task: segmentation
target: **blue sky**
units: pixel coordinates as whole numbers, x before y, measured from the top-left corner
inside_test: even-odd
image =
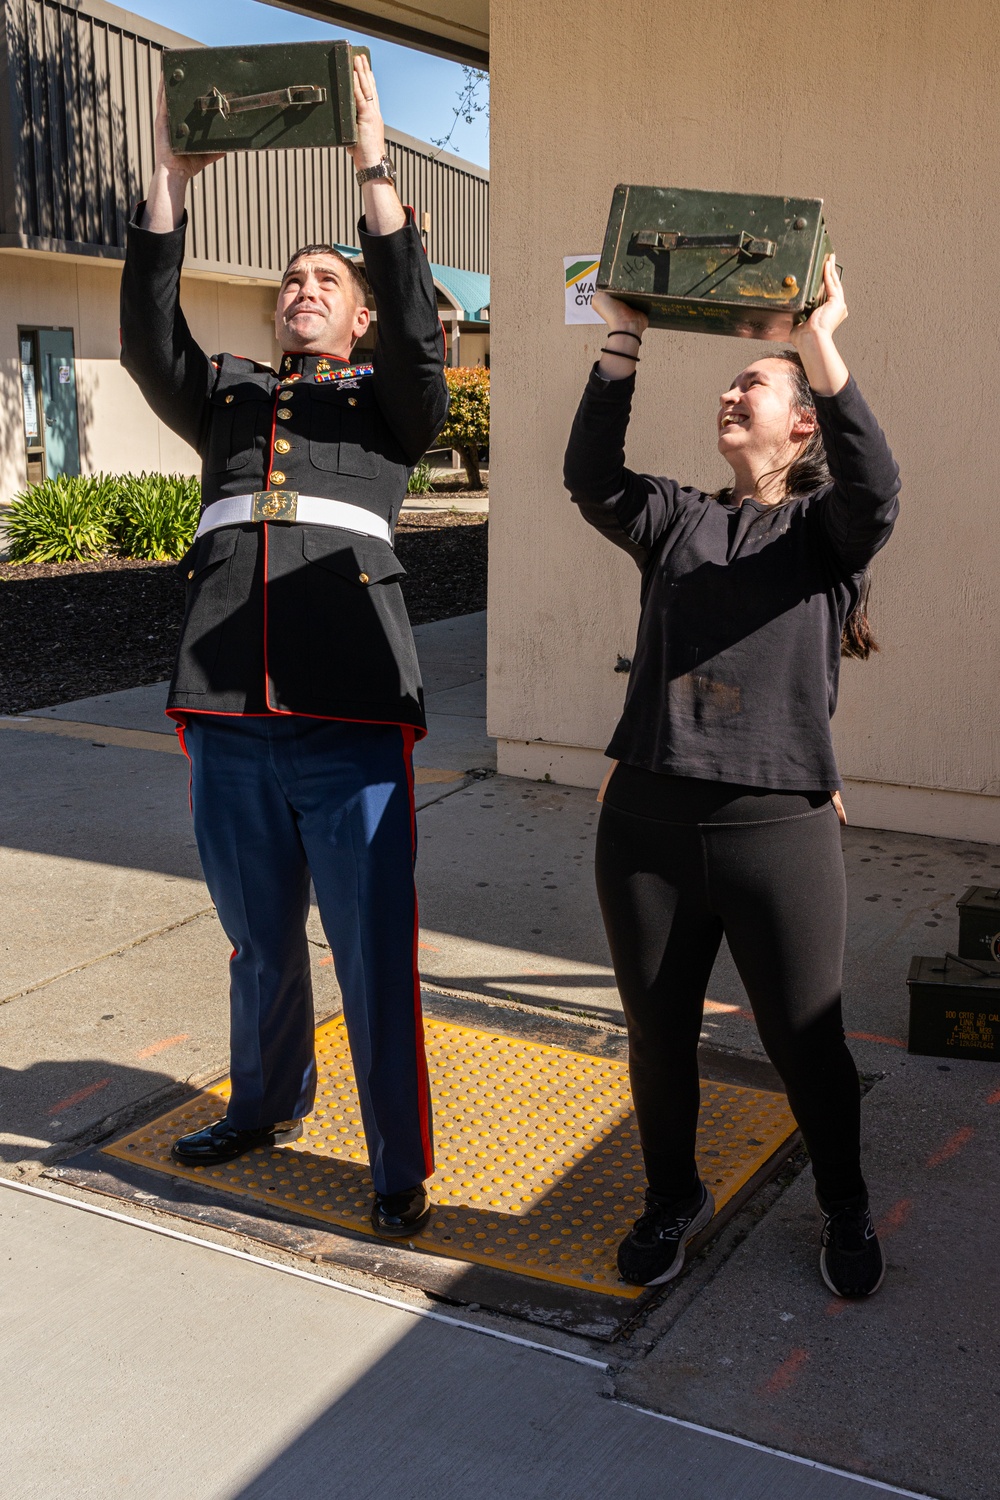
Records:
[[[386,123],[425,141],[442,138],[449,131],[463,78],[461,66],[400,45],[369,38],[333,24],[310,20],[256,0],[124,0],[128,10],[210,45],[318,40],[340,38],[369,45]],[[488,128],[482,115],[470,127],[459,121],[447,149],[480,165],[488,166]]]

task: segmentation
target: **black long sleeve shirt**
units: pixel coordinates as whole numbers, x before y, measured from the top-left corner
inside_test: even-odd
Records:
[[[172,232],[157,234],[140,227],[142,204],[130,224],[122,288],[122,361],[156,414],[202,456],[202,505],[227,497],[281,489],[350,503],[395,526],[412,467],[436,437],[447,411],[443,338],[432,277],[412,213],[403,228],[385,236],[369,236],[362,218],[358,231],[378,315],[376,351],[354,363],[332,356],[285,354],[279,370],[227,353],[210,358],[193,339],[179,303],[186,220]],[[399,582],[404,573],[388,541],[354,531],[300,523],[249,522],[211,530],[198,539],[179,565],[187,585],[186,609],[167,711],[178,717],[193,711],[255,716],[272,713],[424,726],[423,697],[417,660]]]
[[[841,786],[829,725],[837,703],[842,627],[857,602],[866,567],[890,535],[898,510],[899,473],[883,434],[853,379],[835,397],[815,397],[832,482],[811,494],[771,507],[749,499],[735,506],[666,478],[632,472],[624,466],[624,448],[635,378],[608,382],[594,368],[574,421],[565,461],[565,485],[587,521],[634,558],[642,573],[640,623],[624,709],[606,754],[654,772],[782,790],[833,790]]]

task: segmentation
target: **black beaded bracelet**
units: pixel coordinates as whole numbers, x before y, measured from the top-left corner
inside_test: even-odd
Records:
[[[636,340],[641,345],[642,340],[641,337],[633,332],[626,330],[611,330],[608,336],[627,336]]]
[[[611,349],[606,346],[602,346],[601,351],[618,358],[622,358],[637,363],[641,362],[638,356]]]

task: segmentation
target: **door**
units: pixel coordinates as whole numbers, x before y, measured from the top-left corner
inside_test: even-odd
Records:
[[[73,335],[72,329],[43,329],[37,332],[44,428],[45,468],[47,478],[80,474],[79,442]]]
[[[42,420],[38,393],[36,336],[34,331],[21,329],[19,333],[23,415],[27,465],[27,480],[29,485],[41,482],[44,478],[44,450],[42,432]]]

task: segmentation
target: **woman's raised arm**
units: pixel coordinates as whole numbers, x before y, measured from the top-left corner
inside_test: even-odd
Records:
[[[827,257],[824,267],[825,300],[815,308],[807,320],[792,330],[790,339],[800,357],[810,386],[818,396],[834,397],[845,387],[850,377],[848,369],[834,342],[833,335],[848,316],[842,283],[832,254]]]
[[[648,323],[646,314],[630,307],[603,291],[596,291],[592,299],[592,308],[609,326],[598,367],[599,373],[606,379],[615,380],[625,378],[635,372],[639,359],[639,348]]]

